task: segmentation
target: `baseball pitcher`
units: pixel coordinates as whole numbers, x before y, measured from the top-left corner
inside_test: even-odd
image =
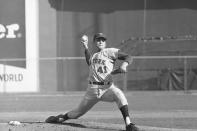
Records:
[[[122,114],[126,127],[126,131],[138,131],[139,129],[132,123],[130,119],[128,107],[128,103],[126,98],[122,91],[114,85],[113,81],[112,76],[113,75],[120,73],[126,73],[127,71],[127,67],[132,61],[131,57],[127,54],[120,51],[119,49],[115,48],[106,48],[106,43],[107,37],[102,33],[98,33],[94,35],[93,40],[95,46],[97,47],[98,51],[95,53],[91,55],[89,50],[88,47],[88,38],[86,35],[82,36],[81,41],[85,50],[85,55],[86,61],[89,67],[89,72],[88,87],[86,92],[83,98],[77,108],[70,111],[65,114],[61,114],[56,116],[51,116],[46,119],[45,122],[50,123],[61,123],[69,119],[76,119],[81,116],[83,115],[93,107],[97,102],[101,101],[112,102],[116,102]],[[114,65],[116,61],[117,60],[121,60],[123,61],[120,67],[116,69],[114,69]]]

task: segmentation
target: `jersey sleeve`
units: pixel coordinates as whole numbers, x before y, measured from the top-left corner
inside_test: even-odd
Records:
[[[118,59],[121,60],[128,62],[129,65],[132,61],[133,61],[130,55],[123,52],[119,50],[118,53]]]

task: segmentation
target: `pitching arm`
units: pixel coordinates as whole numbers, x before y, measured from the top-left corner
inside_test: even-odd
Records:
[[[85,48],[85,56],[86,62],[89,66],[91,64],[90,60],[91,56],[90,52],[88,48]]]

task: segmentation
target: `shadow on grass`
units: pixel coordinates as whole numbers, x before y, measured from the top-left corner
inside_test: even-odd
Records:
[[[104,127],[99,125],[89,124],[87,122],[87,125],[82,124],[78,123],[71,122],[57,123],[52,123],[38,122],[22,122],[20,123],[33,124],[50,124],[59,125],[63,125],[73,127],[87,129],[87,130],[90,129],[100,130],[107,131],[111,130],[112,131],[125,131],[123,130],[117,129],[110,127],[106,127],[108,126]]]
[[[96,129],[103,130],[101,129],[106,130],[119,131],[125,131],[123,130],[118,130],[112,129],[105,127],[107,128],[96,125],[94,126],[95,125],[90,125],[86,126],[82,124],[77,123],[73,123],[69,122],[70,123],[62,123],[62,125],[65,125],[73,127],[82,128],[92,129]]]
[[[112,128],[104,127],[97,125],[87,125],[87,126],[82,124],[69,122],[64,122],[66,123],[62,123],[59,125],[65,125],[73,127],[80,128],[94,129],[96,130],[96,129],[100,130],[104,130],[105,131],[105,130],[118,131],[125,131],[123,130],[117,130],[113,128],[112,130]]]
[[[63,123],[60,125],[65,125],[73,127],[84,128],[89,128],[86,126],[81,124],[75,123]]]

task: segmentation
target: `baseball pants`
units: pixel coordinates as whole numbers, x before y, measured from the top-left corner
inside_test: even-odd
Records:
[[[116,103],[119,108],[125,105],[128,105],[127,99],[126,98],[122,91],[118,88],[112,83],[111,85],[103,85],[105,86],[89,84],[86,92],[83,98],[77,108],[74,109],[68,112],[67,114],[70,119],[76,119],[84,114],[92,108],[96,103],[100,101],[111,102],[116,102]]]

